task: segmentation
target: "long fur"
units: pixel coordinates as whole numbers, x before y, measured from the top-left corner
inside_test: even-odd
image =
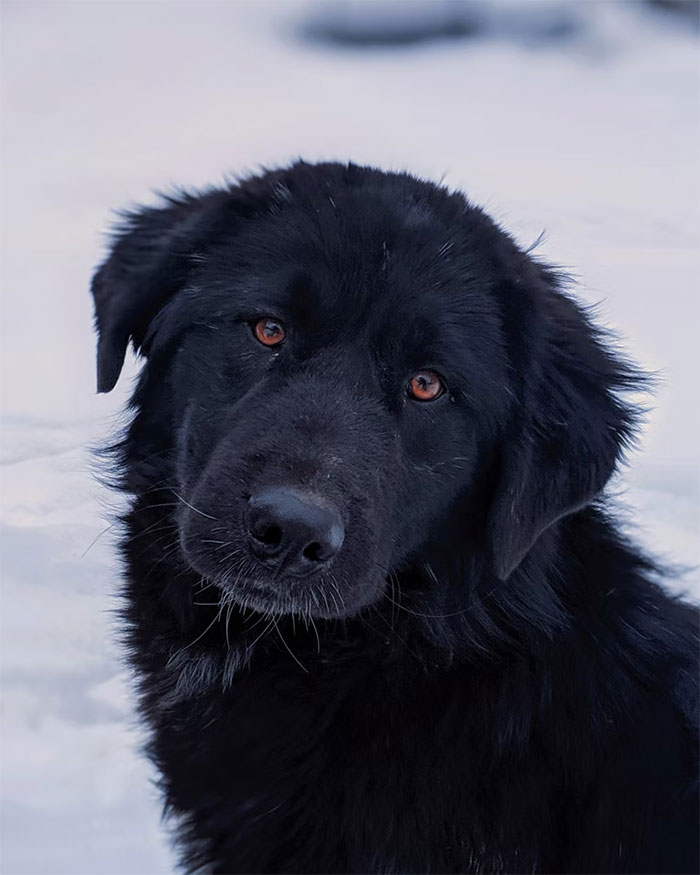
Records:
[[[349,166],[299,164],[200,195],[182,194],[128,216],[93,284],[100,341],[98,385],[103,392],[115,385],[128,341],[145,357],[127,433],[111,449],[118,487],[133,496],[123,533],[125,640],[168,810],[176,818],[183,866],[188,871],[224,873],[698,872],[697,615],[660,586],[661,573],[619,531],[604,490],[636,432],[636,413],[626,397],[645,383],[574,300],[556,272],[536,261],[462,196],[408,176]],[[241,534],[246,495],[263,483],[302,483],[338,503],[347,521],[346,544],[331,567],[305,582],[264,579]],[[245,322],[268,311],[274,284],[294,334],[276,359],[255,346]],[[448,375],[446,397],[419,407],[402,393],[406,372],[439,362]]]

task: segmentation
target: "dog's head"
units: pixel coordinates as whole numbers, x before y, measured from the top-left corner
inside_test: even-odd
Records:
[[[347,617],[378,598],[391,574],[442,543],[482,554],[493,575],[504,580],[521,563],[545,530],[593,500],[609,479],[631,430],[631,417],[615,395],[633,378],[607,351],[582,311],[560,291],[555,275],[532,260],[463,196],[407,176],[349,166],[299,164],[224,190],[170,199],[164,206],[132,213],[93,283],[98,333],[98,390],[110,391],[118,378],[129,341],[147,359],[135,400],[143,417],[130,439],[141,444],[140,471],[130,487],[138,492],[167,485],[174,496],[181,554],[190,568],[222,587],[239,604],[264,611]]]

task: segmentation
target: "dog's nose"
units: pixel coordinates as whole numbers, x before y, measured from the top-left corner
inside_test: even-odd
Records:
[[[285,488],[271,488],[250,496],[246,513],[246,522],[251,550],[258,559],[270,568],[280,569],[297,576],[302,576],[319,569],[338,553],[343,543],[345,534],[342,521],[337,511],[331,507],[321,504],[312,496]]]

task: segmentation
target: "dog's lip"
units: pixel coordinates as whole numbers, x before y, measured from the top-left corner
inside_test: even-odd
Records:
[[[310,614],[318,618],[333,619],[352,616],[354,612],[352,608],[348,611],[345,601],[340,605],[329,595],[327,603],[323,597],[318,601],[318,589],[316,599],[311,596],[304,597],[307,587],[295,592],[287,585],[292,581],[298,583],[302,581],[298,578],[291,578],[282,582],[282,586],[276,585],[281,581],[271,582],[261,581],[252,576],[233,580],[217,580],[216,584],[222,592],[222,597],[230,600],[241,610],[264,616],[273,617],[293,616],[302,617]]]
[[[299,600],[288,596],[278,590],[246,585],[246,589],[229,589],[229,596],[240,609],[265,617],[301,616],[308,611],[309,605],[303,603]]]
[[[279,613],[292,613],[303,610],[302,604],[294,604],[295,600],[290,594],[279,587],[285,585],[289,582],[281,578],[274,584],[265,582],[253,577],[240,577],[233,581],[223,579],[216,581],[216,585],[235,602],[241,607],[261,611],[275,610]]]
[[[276,588],[268,585],[254,578],[237,578],[235,582],[224,580],[217,581],[217,585],[226,592],[235,595],[237,591],[243,589],[247,592],[252,592],[263,595],[275,595]]]

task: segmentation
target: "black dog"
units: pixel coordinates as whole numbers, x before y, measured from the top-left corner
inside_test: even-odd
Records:
[[[178,816],[185,868],[218,873],[351,873],[698,872],[696,613],[658,588],[656,569],[623,539],[606,512],[601,493],[634,434],[635,414],[623,396],[642,383],[562,288],[556,272],[534,261],[465,197],[411,177],[353,166],[299,164],[224,189],[176,197],[129,215],[93,284],[99,342],[98,387],[103,393],[115,386],[129,340],[146,361],[131,403],[135,418],[115,451],[121,488],[134,495],[124,538],[128,644],[168,808]]]

